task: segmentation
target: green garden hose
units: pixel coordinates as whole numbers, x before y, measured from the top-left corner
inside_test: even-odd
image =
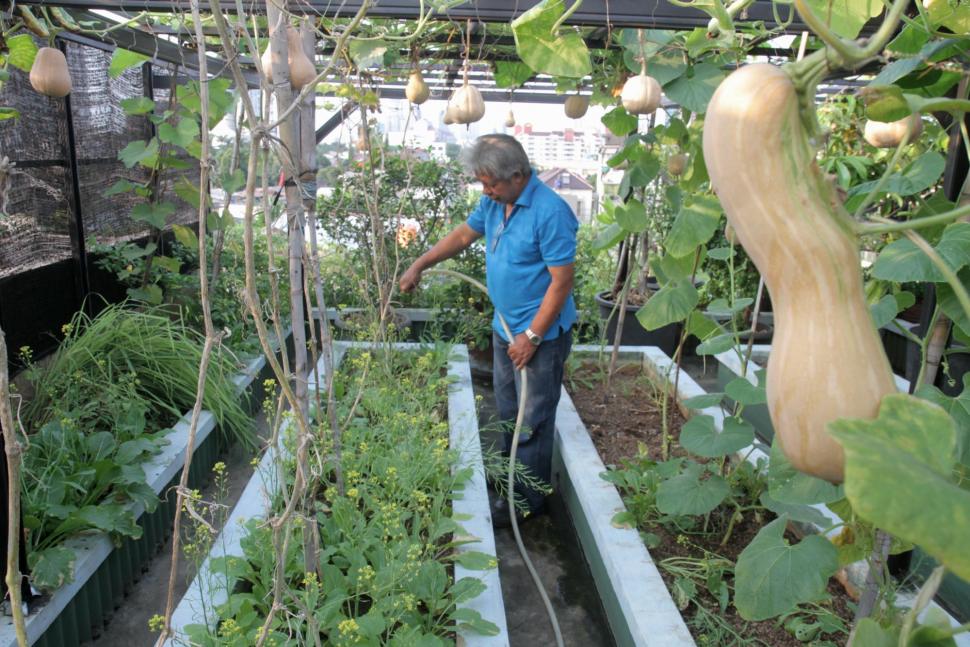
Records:
[[[518,549],[525,564],[539,593],[551,623],[555,635],[557,647],[565,647],[557,617],[536,570],[529,557],[521,537],[516,517],[516,510],[514,498],[514,469],[519,438],[523,422],[527,392],[527,374],[524,368],[519,370],[521,382],[518,411],[513,433],[509,459],[507,489],[507,498],[511,525]],[[480,282],[466,275],[456,271],[444,269],[429,269],[422,273],[427,274],[439,274],[466,281],[488,295],[487,288]],[[499,321],[510,343],[514,338],[504,318],[496,309]]]

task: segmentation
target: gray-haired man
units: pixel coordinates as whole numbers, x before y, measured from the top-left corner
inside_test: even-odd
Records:
[[[462,251],[484,235],[486,246],[486,277],[489,294],[497,312],[493,321],[494,387],[499,417],[510,424],[506,437],[506,452],[511,443],[511,427],[518,413],[519,369],[527,372],[528,393],[517,458],[542,480],[550,482],[556,408],[559,400],[564,363],[570,351],[576,310],[572,294],[578,222],[569,205],[538,179],[521,144],[509,135],[493,134],[480,137],[462,154],[466,169],[482,183],[484,195],[470,217],[416,260],[400,278],[401,291],[411,291],[419,284],[422,272]],[[517,488],[534,514],[544,509],[544,495],[528,488]],[[493,506],[493,521],[498,527],[509,524],[509,512],[503,501]],[[505,319],[514,337],[507,340],[498,320],[499,312]]]

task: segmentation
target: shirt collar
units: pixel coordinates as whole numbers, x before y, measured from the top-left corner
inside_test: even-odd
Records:
[[[526,185],[515,202],[515,206],[530,207],[532,202],[533,196],[540,183],[538,176],[534,169],[530,169],[531,173],[530,178]]]

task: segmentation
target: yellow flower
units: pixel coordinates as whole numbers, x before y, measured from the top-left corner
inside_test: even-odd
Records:
[[[348,635],[356,633],[359,631],[359,626],[357,622],[353,619],[349,619],[342,621],[338,624],[338,628],[339,632],[343,635]]]

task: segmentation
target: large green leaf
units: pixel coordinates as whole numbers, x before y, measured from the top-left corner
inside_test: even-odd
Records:
[[[629,114],[621,105],[602,115],[601,122],[615,135],[620,136],[624,136],[635,130],[638,124],[638,120],[636,116]]]
[[[701,479],[705,471],[702,465],[691,462],[684,468],[683,472],[661,483],[657,489],[657,505],[662,514],[677,515],[703,515],[713,510],[726,498],[730,491],[730,486],[721,476],[713,475],[706,479]]]
[[[746,406],[750,405],[765,404],[767,401],[765,386],[761,384],[757,386],[751,384],[746,378],[738,377],[729,382],[725,387],[725,391],[727,395],[737,402]]]
[[[970,580],[970,551],[966,551],[966,540],[970,535],[970,493],[952,482],[951,474],[956,460],[957,436],[953,420],[942,408],[908,394],[893,394],[884,397],[876,420],[839,420],[830,425],[831,432],[843,445],[846,459],[845,492],[854,509],[864,519],[902,539],[917,544],[963,579]]]
[[[967,314],[960,303],[953,288],[947,283],[939,283],[937,286],[937,293],[938,303],[943,312],[950,318],[954,325],[958,327],[965,335],[970,336],[970,315]],[[970,289],[970,268],[965,268],[958,273],[958,279],[965,289]]]
[[[945,168],[945,159],[938,152],[930,151],[922,155],[911,163],[900,173],[893,173],[887,178],[880,191],[876,194],[877,198],[890,193],[902,196],[914,195],[922,192],[934,185],[940,178]],[[878,179],[853,186],[848,192],[846,207],[849,211],[855,210],[870,191],[875,188]]]
[[[870,310],[874,324],[877,329],[887,325],[894,319],[900,310],[895,297],[892,294],[881,297],[880,301],[870,306]]]
[[[718,228],[720,222],[722,210],[719,202],[715,196],[703,195],[696,197],[690,202],[683,205],[674,222],[664,242],[664,246],[667,252],[673,256],[680,257],[693,253],[697,247],[709,241]]]
[[[500,88],[517,88],[523,84],[532,77],[535,73],[533,69],[524,63],[516,61],[497,61],[494,63],[495,69],[494,74],[496,86]]]
[[[156,164],[158,160],[159,148],[159,143],[157,139],[153,138],[147,142],[143,140],[135,140],[131,142],[123,149],[118,154],[119,159],[124,163],[127,168],[131,168],[137,164],[139,164],[147,168],[153,168]]]
[[[553,31],[554,25],[564,12],[564,0],[544,0],[514,20],[511,25],[519,57],[535,71],[557,76],[579,78],[591,73],[592,69],[588,49],[580,34],[570,28],[564,27],[557,31]]]
[[[158,136],[161,141],[167,143],[174,144],[183,148],[187,147],[199,134],[200,130],[198,125],[194,119],[186,118],[181,118],[175,126],[166,122],[160,125],[158,129]]]
[[[925,282],[943,282],[944,278],[942,273],[923,251],[907,238],[892,242],[886,246],[880,254],[872,268],[873,277],[898,282],[920,281]],[[959,222],[948,225],[935,249],[951,269],[958,271],[970,263],[970,223]]]
[[[627,233],[618,223],[614,222],[600,229],[596,237],[593,242],[593,246],[594,250],[599,251],[611,248],[616,245],[627,236]]]
[[[831,524],[830,520],[816,508],[806,504],[793,504],[779,501],[773,498],[768,492],[763,492],[760,498],[761,503],[769,510],[779,516],[786,515],[794,521],[813,524],[817,527],[824,528]]]
[[[11,36],[5,40],[8,51],[6,58],[9,64],[26,73],[29,73],[33,65],[38,49],[33,39],[29,34],[23,33]]]
[[[871,618],[864,618],[859,621],[854,630],[854,634],[852,643],[853,647],[898,647],[898,639],[897,632],[892,632],[882,627],[878,622]]]
[[[687,71],[687,65],[682,54],[678,52],[671,53],[661,53],[649,59],[647,66],[647,74],[656,79],[663,86],[681,77]],[[639,73],[640,69],[638,64],[634,72]]]
[[[807,4],[814,10],[815,15],[831,28],[838,35],[844,38],[853,39],[857,37],[865,23],[882,12],[883,4],[880,0],[806,0]]]
[[[664,86],[664,92],[668,98],[694,113],[703,114],[706,110],[707,106],[717,87],[725,76],[719,67],[709,63],[703,62],[694,66]]]
[[[684,320],[691,312],[700,300],[697,290],[689,280],[678,280],[665,286],[651,296],[644,306],[637,311],[636,316],[643,327],[648,330],[655,330],[671,323]]]
[[[788,519],[783,516],[762,528],[740,555],[735,568],[735,605],[741,616],[747,620],[762,620],[775,617],[793,610],[797,605],[817,600],[824,596],[828,580],[838,569],[839,565],[836,547],[825,538],[817,535],[809,535],[793,547],[783,538]]]
[[[139,115],[151,113],[155,108],[155,103],[152,99],[142,96],[121,100],[120,104],[125,113],[129,115]]]
[[[630,199],[625,204],[618,206],[615,212],[616,222],[626,231],[630,233],[639,233],[645,231],[649,224],[645,207],[641,202],[635,199]]]
[[[711,458],[729,455],[750,445],[754,439],[754,429],[750,424],[733,417],[728,417],[724,419],[723,431],[718,432],[715,427],[713,417],[705,415],[697,415],[690,418],[681,429],[680,440],[681,445],[688,451],[699,456]]]
[[[818,478],[810,476],[796,470],[781,450],[776,437],[771,447],[770,453],[768,475],[769,492],[774,499],[784,503],[801,504],[830,503],[842,499],[844,495],[842,486],[837,486]]]
[[[384,56],[388,49],[388,43],[383,40],[362,40],[356,39],[351,41],[349,48],[350,55],[356,66],[360,69],[383,65],[384,61]]]
[[[36,588],[49,591],[56,589],[73,580],[76,555],[73,550],[60,546],[55,546],[44,550],[31,553],[28,560],[31,571],[30,578],[32,583]]]
[[[120,504],[114,503],[102,503],[98,505],[86,506],[80,509],[77,514],[79,518],[91,527],[105,532],[114,533],[138,539],[142,534],[142,528],[136,523],[133,513]]]
[[[146,222],[156,228],[161,229],[165,227],[167,218],[175,212],[175,206],[171,203],[165,201],[160,203],[143,203],[135,206],[132,210],[130,217],[136,221]]]
[[[118,77],[126,70],[130,68],[141,64],[151,59],[151,57],[121,48],[116,48],[112,55],[108,71],[109,77],[113,79]]]

